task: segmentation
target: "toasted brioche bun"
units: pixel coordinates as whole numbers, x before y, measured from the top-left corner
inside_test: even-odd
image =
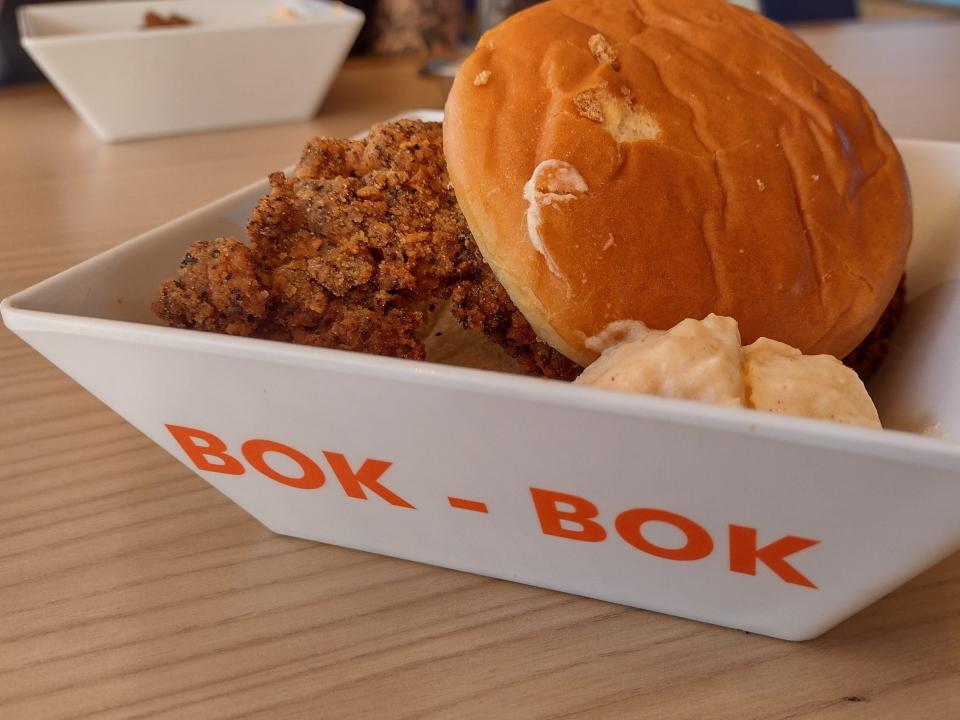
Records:
[[[597,357],[586,341],[614,321],[633,318],[659,330],[712,312],[738,319],[745,344],[765,335],[811,353],[847,354],[869,333],[892,297],[903,272],[912,229],[909,189],[901,157],[864,98],[795,36],[761,16],[720,0],[552,0],[517,14],[483,36],[458,73],[446,106],[444,145],[449,173],[460,205],[484,257],[540,337],[583,366]]]

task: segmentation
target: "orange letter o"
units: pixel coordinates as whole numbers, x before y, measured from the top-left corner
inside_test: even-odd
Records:
[[[261,439],[254,439],[244,443],[241,448],[242,453],[253,468],[274,481],[299,489],[315,489],[321,487],[325,481],[325,475],[319,466],[307,456],[291,447],[274,441]],[[304,474],[297,479],[280,474],[266,463],[263,455],[268,452],[275,452],[286,456],[298,464],[302,469]]]
[[[623,512],[616,518],[615,525],[618,532],[625,541],[634,547],[646,553],[669,560],[686,561],[699,560],[709,555],[713,549],[713,541],[708,532],[698,524],[683,516],[668,511],[652,508],[638,508]],[[685,534],[687,541],[685,545],[679,548],[664,548],[653,544],[643,537],[641,530],[643,524],[651,521],[664,522],[675,526]]]

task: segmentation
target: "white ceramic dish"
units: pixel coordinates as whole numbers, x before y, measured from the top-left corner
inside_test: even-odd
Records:
[[[100,140],[111,141],[246,125],[308,119],[316,112],[362,25],[363,14],[349,6],[317,0],[140,0],[131,2],[73,2],[23,6],[18,13],[22,46]],[[139,28],[148,9],[166,15],[174,12],[191,19],[193,25],[144,31]],[[282,5],[294,6],[302,17],[284,21],[268,19],[275,8]]]
[[[917,232],[908,267],[911,301],[890,358],[873,387],[884,420],[890,427],[917,430],[935,426],[937,437],[895,430],[876,431],[742,410],[603,391],[555,382],[158,326],[148,307],[160,280],[171,275],[189,242],[226,233],[243,237],[244,223],[267,183],[258,183],[117,247],[0,304],[6,325],[124,417],[274,531],[613,601],[788,639],[812,638],[960,547],[960,415],[960,384],[955,382],[960,345],[960,144],[900,142],[913,181]]]

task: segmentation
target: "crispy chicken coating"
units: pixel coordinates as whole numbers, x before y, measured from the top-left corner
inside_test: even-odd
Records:
[[[158,299],[153,306],[153,311],[171,325],[246,336],[254,334],[266,312],[268,294],[259,279],[254,259],[249,248],[233,238],[219,238],[213,241],[203,240],[193,244],[180,263],[178,278],[164,282]]]
[[[878,369],[890,350],[892,334],[902,317],[906,303],[906,297],[905,278],[901,278],[900,283],[893,297],[874,328],[862,342],[843,359],[843,363],[853,369],[865,380],[870,378]]]
[[[481,330],[504,346],[529,374],[572,380],[580,369],[537,337],[480,256],[450,186],[443,159],[441,124],[401,121],[375,126],[365,141],[316,138],[308,143],[292,178],[278,172],[270,176],[270,193],[260,200],[248,225],[249,246],[229,237],[197,243],[189,249],[176,279],[165,281],[152,308],[169,325],[423,360],[425,346],[418,335],[427,314],[437,303],[450,300],[451,310],[466,328]]]

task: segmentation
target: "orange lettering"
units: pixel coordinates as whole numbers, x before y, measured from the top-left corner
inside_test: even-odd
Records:
[[[244,443],[241,448],[242,453],[249,463],[258,471],[267,477],[277,482],[299,489],[315,489],[321,487],[325,481],[325,475],[319,466],[307,456],[293,448],[274,441],[262,439],[254,439]],[[268,452],[273,452],[284,455],[298,464],[303,471],[303,475],[295,478],[281,474],[267,464],[264,455]]]
[[[413,505],[380,483],[379,479],[390,466],[390,462],[373,459],[366,459],[358,471],[354,472],[343,454],[326,451],[322,451],[337,477],[346,494],[351,497],[364,500],[368,499],[363,487],[378,495],[389,503],[396,506],[415,509]]]
[[[761,548],[757,548],[757,529],[730,524],[729,529],[730,553],[730,571],[756,576],[758,559],[783,580],[789,583],[816,589],[816,585],[794,568],[785,558],[790,555],[820,543],[819,541],[793,536],[786,536]]]
[[[708,532],[698,524],[683,516],[668,511],[652,508],[638,508],[623,512],[617,518],[615,524],[618,532],[627,543],[644,552],[662,558],[679,561],[692,561],[701,559],[709,555],[713,549],[713,541]],[[642,534],[642,524],[651,521],[663,522],[675,526],[685,534],[687,543],[679,548],[665,548],[651,543]]]
[[[531,487],[530,491],[543,534],[589,542],[600,542],[606,538],[606,531],[600,524],[591,520],[599,514],[595,505],[588,500],[574,495]],[[571,506],[572,510],[561,510],[558,506],[558,502]],[[577,528],[564,527],[563,521],[576,524]]]
[[[235,475],[243,475],[245,471],[244,467],[237,459],[226,453],[227,445],[218,437],[202,430],[169,424],[164,425],[196,467],[200,470]],[[221,462],[212,462],[207,458],[215,458]],[[206,444],[198,444],[198,440]]]

